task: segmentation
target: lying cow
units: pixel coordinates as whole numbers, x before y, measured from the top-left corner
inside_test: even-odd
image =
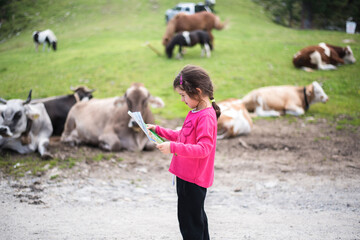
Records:
[[[274,116],[275,117],[279,116],[282,114],[289,114],[297,116],[304,114],[308,109],[310,105],[319,102],[325,103],[328,101],[328,97],[318,82],[314,81],[313,83],[309,85],[304,87],[290,86],[272,86],[256,89],[252,91],[242,98],[243,103],[249,112],[255,112],[257,116],[264,117]]]
[[[155,107],[164,107],[163,101],[159,98],[151,96],[148,90],[141,83],[134,83],[126,92],[124,96],[104,99],[92,99],[86,102],[79,102],[73,106],[69,113],[61,139],[62,142],[73,144],[85,143],[98,146],[102,149],[112,151],[128,150],[133,151],[150,150],[154,148],[154,144],[149,141],[145,134],[141,131],[139,127],[130,117],[127,113],[129,109],[132,112],[141,112],[143,118],[146,123],[154,123],[154,117],[148,105],[149,104]]]
[[[218,104],[221,110],[221,115],[218,120],[218,134],[216,138],[221,139],[233,137],[241,135],[245,135],[250,133],[252,128],[253,124],[252,120],[247,110],[244,105],[240,99],[229,99],[222,101]]]
[[[95,90],[91,90],[83,86],[75,88],[70,88],[75,93],[64,96],[59,96],[41,99],[36,99],[31,102],[36,103],[40,102],[44,103],[47,112],[51,120],[53,128],[53,136],[61,136],[64,129],[65,122],[68,114],[72,106],[76,103],[80,101],[86,101],[92,98],[92,93]]]
[[[312,69],[329,70],[336,69],[336,66],[344,64],[351,64],[356,62],[356,60],[350,47],[351,46],[343,47],[333,46],[325,43],[321,43],[316,46],[310,46],[303,49],[296,53],[293,58],[293,62],[294,66],[298,68],[302,68],[306,71],[312,71]]]
[[[0,99],[1,125],[0,127],[1,131],[0,149],[11,149],[23,154],[38,151],[43,159],[53,158],[47,149],[52,131],[52,127],[50,119],[43,104],[41,103],[33,104],[29,104],[31,100],[31,89],[29,95],[26,101],[18,99],[9,100],[7,101],[1,98]]]

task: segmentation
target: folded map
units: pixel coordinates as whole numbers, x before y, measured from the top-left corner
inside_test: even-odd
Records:
[[[150,130],[151,134],[149,134],[149,132],[145,123],[140,112],[134,112],[128,111],[128,113],[136,122],[142,130],[146,135],[150,141],[157,143],[163,143],[164,141],[161,137],[157,135],[154,131]]]

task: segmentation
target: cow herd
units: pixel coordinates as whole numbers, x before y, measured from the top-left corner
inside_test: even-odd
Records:
[[[155,147],[142,132],[139,127],[130,117],[127,113],[129,110],[133,112],[141,112],[145,122],[154,124],[154,117],[149,107],[164,107],[164,102],[158,97],[152,96],[142,83],[133,83],[126,91],[122,97],[117,97],[101,99],[96,99],[92,97],[93,90],[83,87],[79,87],[73,90],[73,94],[42,99],[31,99],[32,90],[30,90],[27,100],[15,99],[7,100],[0,98],[0,149],[10,149],[22,154],[38,151],[43,159],[51,159],[52,156],[48,149],[51,136],[61,136],[61,141],[70,145],[85,144],[96,146],[104,150],[111,151],[118,151],[125,150],[134,151],[151,150]]]
[[[132,151],[153,150],[154,146],[127,113],[128,111],[141,113],[146,123],[154,123],[154,117],[149,107],[164,107],[164,102],[158,97],[152,96],[142,83],[134,83],[126,91],[123,96],[101,99],[97,99],[92,96],[93,90],[83,86],[73,89],[73,94],[40,99],[31,99],[31,89],[26,100],[16,99],[7,100],[0,98],[0,149],[10,149],[22,154],[38,151],[43,159],[53,158],[48,149],[51,136],[59,136],[61,142],[72,145],[85,144],[96,146],[107,151],[116,151],[127,150]],[[285,114],[289,114],[297,116],[304,114],[312,104],[320,102],[326,103],[329,99],[319,83],[315,81],[307,86],[269,86],[253,90],[240,99],[231,98],[217,103],[221,109],[221,115],[218,121],[218,139],[228,138],[250,133],[253,125],[250,113],[262,117],[275,117]],[[294,55],[293,62],[295,67],[310,71],[314,69],[325,70],[336,69],[337,65],[352,63],[356,61],[350,47],[341,47],[320,43],[319,45],[306,47]],[[173,19],[174,27],[169,30],[169,25],[162,41],[168,40],[166,52],[170,59],[174,46],[180,42],[180,55],[182,45],[189,46],[195,44],[195,40],[205,46],[205,52],[209,57],[213,39],[211,32],[211,28],[222,29],[225,25],[219,22],[219,18],[203,12],[197,16],[206,16],[209,22],[208,31],[180,32],[171,41],[171,38],[178,28],[188,26],[182,22],[174,22],[180,17]],[[56,50],[57,40],[54,33],[50,29],[32,34],[37,49],[40,43],[47,44]],[[188,27],[181,30],[195,30]],[[205,24],[205,20],[198,21]]]
[[[241,99],[228,99],[219,103],[222,113],[218,121],[218,139],[248,134],[250,133],[253,125],[249,112],[254,112],[255,116],[266,117],[277,117],[284,114],[288,114],[296,116],[303,115],[309,109],[310,105],[319,102],[326,103],[329,99],[321,86],[318,82],[315,81],[309,85],[301,87],[297,86],[269,86],[253,90]],[[324,43],[320,43],[316,46],[310,46],[303,49],[294,55],[293,60],[294,66],[310,72],[315,69],[322,70],[335,70],[339,65],[346,64],[354,64],[356,61],[350,46],[344,47],[335,46]]]
[[[93,145],[107,151],[118,151],[125,150],[134,151],[151,150],[155,147],[126,112],[141,112],[145,122],[154,124],[154,117],[149,106],[156,108],[165,107],[161,98],[152,96],[142,83],[133,83],[121,97],[116,97],[100,99],[93,98],[92,94],[93,90],[83,87],[72,89],[75,93],[64,96],[59,96],[41,99],[31,99],[31,89],[26,100],[15,99],[7,100],[0,98],[0,149],[10,149],[22,154],[38,151],[43,159],[49,159],[53,157],[48,150],[49,141],[51,136],[61,136],[60,141],[73,146],[81,144]],[[256,89],[250,92],[241,99],[228,99],[218,103],[222,113],[218,121],[218,139],[228,138],[250,133],[253,125],[249,112],[254,112],[257,116],[266,117],[276,117],[286,113],[297,116],[304,114],[311,104],[319,102],[324,103],[328,101],[328,97],[320,85],[316,81],[305,87],[287,86],[272,86]]]

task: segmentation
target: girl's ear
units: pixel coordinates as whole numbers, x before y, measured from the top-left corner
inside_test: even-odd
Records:
[[[202,92],[203,93],[201,89],[200,88],[196,88],[197,93],[198,91],[199,96],[202,96]]]

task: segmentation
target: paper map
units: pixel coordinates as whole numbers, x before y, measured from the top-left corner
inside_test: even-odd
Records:
[[[128,111],[128,113],[136,122],[142,130],[145,133],[149,140],[155,143],[162,143],[165,141],[153,131],[150,130],[152,134],[150,135],[148,131],[147,127],[144,121],[140,112],[134,112]]]

